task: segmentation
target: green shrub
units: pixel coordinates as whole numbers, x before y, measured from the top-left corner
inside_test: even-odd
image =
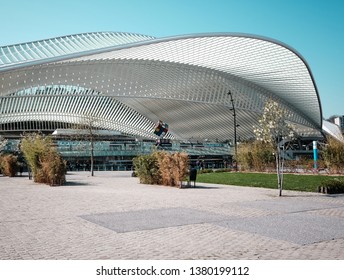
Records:
[[[344,193],[344,180],[342,179],[343,180],[336,178],[328,180],[327,180],[321,183],[319,187],[318,186],[318,191],[322,193],[333,194],[340,193]]]
[[[199,169],[197,173],[200,174],[208,173],[212,173],[215,171],[212,169],[201,169],[200,171]]]
[[[264,143],[260,141],[253,141],[255,142],[241,143],[238,147],[237,160],[239,164],[242,171],[266,171],[270,169],[275,167],[275,158],[272,151],[271,145]]]
[[[253,159],[252,152],[249,145],[247,143],[243,143],[239,145],[238,144],[237,156],[236,160],[240,166],[240,168],[242,171],[251,170],[253,169]]]
[[[16,156],[12,154],[7,154],[0,157],[0,167],[2,172],[4,176],[14,177],[16,175],[18,168],[17,160],[17,156]]]
[[[158,154],[159,153],[155,152],[149,155],[142,155],[134,158],[133,161],[134,166],[135,170],[135,174],[139,177],[140,181],[140,183],[147,184],[160,184],[161,182],[161,175],[159,170],[158,155]]]
[[[61,185],[65,183],[65,169],[66,171],[65,163],[60,155],[54,146],[51,138],[40,134],[28,134],[22,139],[21,144],[21,149],[28,164],[32,171],[33,175],[34,181],[38,183],[43,183],[51,185]]]
[[[327,139],[327,143],[326,147],[322,152],[322,156],[326,165],[330,173],[343,173],[344,169],[344,144],[333,138],[332,137],[328,137]]]
[[[229,168],[220,168],[222,169],[217,169],[213,171],[216,173],[229,172],[233,171]]]

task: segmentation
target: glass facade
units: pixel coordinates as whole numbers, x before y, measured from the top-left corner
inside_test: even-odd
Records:
[[[112,137],[111,141],[107,136],[106,139],[99,139],[94,142],[94,162],[95,170],[104,171],[133,170],[133,165],[132,160],[135,156],[148,154],[156,150],[163,150],[173,152],[178,152],[185,151],[190,157],[191,162],[195,163],[199,159],[203,160],[206,168],[221,168],[228,167],[230,160],[229,156],[230,152],[230,145],[223,143],[187,143],[173,142],[169,141],[169,145],[157,145],[157,141],[149,140],[144,141],[136,139],[124,137]],[[67,167],[69,171],[88,171],[90,167],[90,156],[91,150],[90,145],[90,141],[80,140],[74,140],[69,137],[57,137],[53,136],[54,141],[59,152],[67,162]],[[9,139],[6,144],[3,151],[19,154],[20,139]]]

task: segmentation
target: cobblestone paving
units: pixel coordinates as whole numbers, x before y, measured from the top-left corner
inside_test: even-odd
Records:
[[[53,187],[34,183],[26,177],[6,178],[0,176],[0,260],[35,259],[184,259],[313,259],[344,260],[344,195],[330,195],[284,191],[284,197],[279,197],[276,190],[216,185],[199,183],[197,188],[182,189],[139,184],[137,178],[130,177],[131,172],[96,172],[94,178],[85,172],[67,174],[67,186]],[[101,223],[94,219],[102,216]]]

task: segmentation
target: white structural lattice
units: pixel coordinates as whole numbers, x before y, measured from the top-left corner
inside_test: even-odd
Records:
[[[56,126],[81,122],[88,114],[97,119],[98,128],[118,130],[125,133],[154,139],[153,131],[155,123],[160,119],[169,124],[170,131],[165,137],[186,140],[193,138],[225,141],[233,138],[233,118],[229,93],[231,92],[236,110],[238,127],[237,132],[240,140],[253,137],[253,125],[258,125],[257,121],[262,111],[265,101],[270,98],[277,100],[280,104],[290,111],[290,121],[300,127],[299,133],[309,133],[313,135],[321,135],[323,123],[320,100],[312,74],[305,60],[293,49],[277,41],[251,35],[222,33],[181,36],[158,39],[148,36],[129,33],[101,32],[68,36],[10,46],[0,47],[0,124],[8,130],[20,127],[17,123],[33,121],[43,123],[50,122]],[[336,128],[332,127],[325,132],[336,134]]]

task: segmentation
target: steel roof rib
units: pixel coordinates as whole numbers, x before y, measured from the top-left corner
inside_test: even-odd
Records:
[[[324,131],[336,135],[334,128],[327,125],[324,130],[320,98],[313,75],[307,62],[297,51],[283,43],[272,39],[259,36],[236,33],[214,33],[196,34],[159,38],[139,34],[118,32],[95,32],[65,36],[27,43],[0,47],[0,97],[7,109],[6,114],[3,107],[0,111],[5,118],[0,118],[0,125],[26,109],[24,119],[29,120],[30,116],[39,121],[81,121],[87,114],[91,114],[98,119],[99,127],[118,129],[125,133],[135,134],[143,137],[154,138],[153,130],[155,122],[161,119],[169,124],[170,130],[168,137],[183,140],[193,137],[208,139],[228,140],[233,137],[233,119],[228,91],[232,93],[237,111],[238,133],[241,138],[249,138],[253,136],[253,125],[256,125],[266,100],[273,98],[291,112],[290,121],[303,129],[307,128],[317,134]],[[29,106],[36,96],[36,106]],[[23,106],[23,94],[27,105]],[[38,91],[44,91],[38,98]],[[10,95],[13,100],[6,102]]]

